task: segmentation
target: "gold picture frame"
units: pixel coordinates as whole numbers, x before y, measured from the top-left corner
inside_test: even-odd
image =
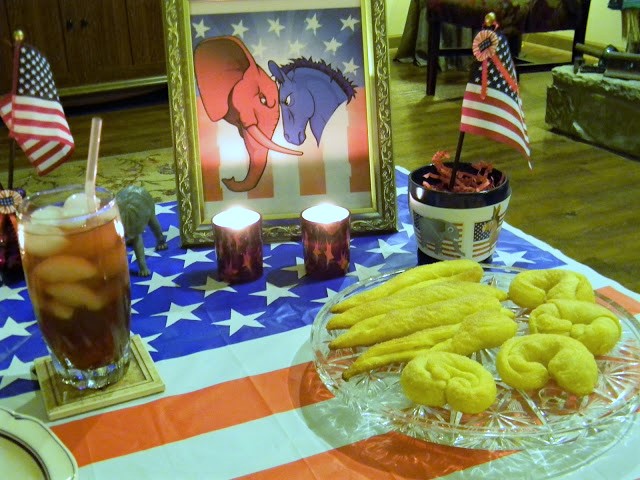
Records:
[[[168,87],[174,150],[181,242],[183,246],[211,245],[214,241],[211,217],[229,207],[238,205],[258,211],[263,217],[263,238],[266,243],[300,238],[299,213],[307,207],[324,202],[339,204],[351,210],[353,235],[397,230],[396,190],[392,149],[390,111],[389,66],[384,0],[163,0]],[[320,69],[334,77],[321,84],[333,89],[337,82],[348,99],[338,105],[333,113],[319,112],[306,125],[295,124],[302,116],[302,83],[289,82],[292,70],[299,66],[308,69],[296,71],[298,81]],[[264,122],[261,107],[273,108],[273,84],[275,89],[279,121],[269,137],[274,115],[272,110]],[[258,123],[268,124],[263,133],[254,137],[255,130],[245,119],[247,111],[254,112]],[[333,94],[323,95],[321,102],[315,100],[316,108],[332,109]],[[263,84],[239,88],[240,79]],[[292,88],[295,95],[284,96],[285,88]],[[242,67],[241,73],[228,73]],[[267,156],[259,155],[266,147]]]

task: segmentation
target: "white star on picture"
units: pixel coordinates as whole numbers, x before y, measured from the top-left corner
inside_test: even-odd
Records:
[[[306,44],[302,44],[297,39],[294,43],[289,43],[289,54],[292,56],[296,57],[301,55],[301,51],[306,47]]]
[[[249,294],[256,296],[264,296],[267,300],[267,305],[269,305],[279,298],[288,297],[295,298],[299,298],[298,294],[288,291],[296,285],[292,285],[283,287],[279,287],[268,282],[267,281],[265,290],[261,292],[256,292]]]
[[[313,17],[305,19],[306,25],[305,30],[312,30],[314,35],[315,36],[316,36],[318,28],[322,27],[317,18],[317,14],[314,14]]]
[[[353,58],[352,58],[347,62],[342,62],[344,69],[343,73],[346,75],[349,74],[356,75],[357,68],[361,68],[355,64]]]
[[[143,300],[144,297],[140,297],[142,298],[132,300],[131,303],[131,314],[139,314],[139,312],[134,309],[133,306],[134,305],[142,300]]]
[[[403,231],[406,232],[408,237],[412,237],[414,234],[414,225],[410,223],[404,223],[403,221],[402,226],[403,228],[399,231]]]
[[[156,215],[165,214],[172,214],[176,213],[173,210],[173,209],[175,205],[167,205],[155,204],[155,213]]]
[[[7,369],[3,370],[0,370],[0,375],[2,378],[0,381],[0,390],[17,380],[21,378],[27,380],[31,380],[31,369],[30,371],[31,362],[27,363],[22,362],[18,357],[14,355]]]
[[[191,265],[195,263],[204,262],[212,262],[214,261],[206,256],[215,250],[207,250],[195,251],[191,249],[187,249],[187,253],[180,255],[170,257],[174,259],[184,260],[183,268],[185,269]]]
[[[192,23],[192,25],[196,33],[195,39],[196,38],[205,38],[205,36],[206,32],[211,28],[204,25],[204,19],[201,19],[199,23]]]
[[[204,291],[204,298],[206,298],[210,295],[218,291],[226,291],[230,292],[237,293],[237,291],[225,282],[219,281],[212,277],[208,276],[205,284],[191,287],[193,289]]]
[[[350,30],[355,31],[355,25],[361,21],[355,18],[354,19],[351,15],[346,19],[340,19],[341,23],[342,21],[342,26],[341,31],[347,28],[352,29]]]
[[[527,263],[532,264],[536,262],[523,258],[527,253],[526,251],[512,252],[508,252],[501,250],[496,250],[492,262],[501,262],[508,266],[512,266],[516,263]]]
[[[30,336],[31,334],[26,328],[36,323],[36,321],[26,322],[22,323],[18,323],[11,318],[13,317],[8,317],[5,325],[0,327],[0,341],[1,341],[12,336]]]
[[[393,245],[389,243],[382,239],[378,239],[378,243],[379,247],[377,248],[367,250],[367,252],[376,253],[382,254],[383,258],[386,259],[393,254],[411,253],[402,248],[408,243],[406,242],[401,245]]]
[[[265,311],[249,315],[244,315],[232,309],[231,308],[230,319],[211,323],[215,325],[229,326],[229,336],[233,335],[243,327],[264,328],[264,325],[254,319],[259,317],[265,313]]]
[[[231,24],[233,31],[232,35],[237,36],[243,39],[244,37],[244,33],[248,31],[249,29],[243,25],[243,21],[242,20],[237,24]]]
[[[153,271],[151,279],[134,283],[137,285],[149,286],[147,294],[149,294],[158,289],[164,287],[179,287],[179,285],[172,281],[182,274],[180,273],[169,276],[164,276]]]
[[[311,300],[312,302],[317,303],[325,304],[329,299],[335,296],[338,292],[328,288],[326,288],[326,296],[324,297],[313,300]]]
[[[374,265],[376,266],[368,267],[355,263],[355,271],[349,272],[348,271],[347,275],[352,276],[356,276],[360,282],[361,281],[374,277],[381,275],[380,274],[380,270],[385,264]]]
[[[162,335],[161,333],[159,334],[153,335],[146,337],[139,336],[145,348],[148,352],[157,352],[158,350],[154,348],[151,344],[151,342],[152,342]]]
[[[172,225],[170,225],[167,231],[162,232],[165,236],[165,240],[167,243],[171,240],[180,236],[180,232],[178,228]]]
[[[4,300],[14,300],[23,301],[26,299],[18,293],[22,292],[20,291],[26,290],[27,286],[23,287],[12,288],[6,285],[0,285],[0,297]]]
[[[145,255],[145,257],[160,257],[160,255],[155,249],[155,247],[145,247],[144,251]],[[131,250],[131,263],[134,263],[137,259],[136,254],[134,250]]]
[[[282,270],[287,271],[292,271],[297,272],[297,276],[299,280],[302,278],[306,275],[306,271],[304,263],[304,259],[300,257],[296,257],[296,265],[288,267],[282,268]]]
[[[337,53],[337,49],[341,46],[342,46],[342,43],[338,42],[335,38],[332,38],[330,42],[323,42],[325,45],[325,51],[327,52],[331,52],[335,55]]]
[[[258,44],[251,45],[251,50],[253,54],[254,57],[264,57],[264,54],[266,50],[266,46],[262,44],[262,39],[260,39],[258,43]]]
[[[280,24],[280,22],[279,18],[278,18],[274,20],[268,19],[269,27],[268,32],[274,32],[278,38],[279,36],[280,38],[280,32],[285,28],[284,26]]]
[[[181,320],[201,321],[201,319],[192,313],[197,308],[204,304],[204,302],[183,306],[175,304],[171,301],[170,310],[152,315],[153,316],[167,316],[165,327],[165,329]]]

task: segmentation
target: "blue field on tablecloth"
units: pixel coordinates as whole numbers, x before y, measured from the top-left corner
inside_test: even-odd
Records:
[[[398,233],[353,237],[351,244],[351,263],[347,277],[319,282],[304,277],[301,242],[264,244],[264,275],[252,283],[230,286],[216,281],[216,254],[211,247],[184,249],[180,247],[176,201],[157,205],[158,218],[168,239],[169,249],[158,253],[151,247],[146,250],[147,262],[153,276],[145,278],[132,275],[132,333],[140,335],[155,362],[274,334],[310,325],[323,304],[336,292],[351,284],[378,274],[417,265],[415,238],[408,210],[407,189],[407,173],[397,169]],[[35,358],[47,355],[47,351],[38,329],[24,283],[10,286],[0,284],[0,399],[37,389],[38,383],[30,377],[30,366]],[[511,232],[503,229],[499,237],[497,249],[492,260],[494,264],[530,268],[549,268],[564,265],[562,261]],[[151,232],[145,233],[145,245],[152,246],[154,242]]]

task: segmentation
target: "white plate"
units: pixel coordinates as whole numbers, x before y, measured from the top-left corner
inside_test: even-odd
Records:
[[[498,349],[483,350],[471,356],[486,367],[496,378],[499,398],[488,410],[476,415],[465,415],[448,408],[431,408],[414,404],[404,396],[399,381],[403,364],[395,364],[356,376],[346,383],[342,378],[342,374],[367,347],[330,350],[328,344],[345,330],[329,331],[325,327],[331,317],[330,308],[345,298],[378,285],[399,273],[398,271],[355,284],[329,300],[318,314],[312,327],[311,344],[315,357],[314,362],[320,377],[332,393],[363,413],[368,418],[414,437],[446,445],[493,450],[516,450],[561,444],[596,433],[609,423],[627,421],[640,406],[640,324],[631,314],[615,303],[596,293],[598,301],[616,314],[621,321],[622,337],[612,352],[596,358],[600,372],[599,383],[591,395],[577,398],[551,384],[535,392],[524,392],[513,389],[501,381],[495,369],[495,359]],[[512,278],[521,270],[502,266],[487,266],[483,281],[507,291]],[[504,305],[515,310],[520,336],[528,331],[528,313],[508,301]]]
[[[74,480],[78,478],[78,469],[77,464],[73,456],[51,430],[36,418],[22,414],[0,407],[0,464],[3,472],[11,472],[12,478],[28,480]]]

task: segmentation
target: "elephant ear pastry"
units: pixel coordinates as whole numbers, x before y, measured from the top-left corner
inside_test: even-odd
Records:
[[[379,285],[374,288],[362,292],[347,298],[333,306],[330,311],[333,313],[340,313],[359,305],[379,299],[384,298],[405,288],[413,286],[421,282],[434,279],[445,280],[462,272],[471,270],[475,275],[467,280],[479,282],[484,273],[482,266],[476,261],[465,259],[459,259],[418,266],[407,270]]]
[[[622,331],[619,319],[615,314],[603,306],[594,303],[578,300],[555,299],[536,308],[530,313],[529,326],[531,333],[550,333],[566,335],[576,339],[585,345],[593,355],[604,355],[611,350],[621,337]]]
[[[491,374],[479,363],[467,357],[453,353],[445,352],[428,352],[418,356],[409,362],[402,371],[400,382],[405,395],[415,403],[435,407],[441,407],[447,404],[452,408],[463,413],[479,413],[490,407],[495,401],[497,394],[496,384]]]
[[[502,345],[496,359],[497,370],[504,382],[511,387],[527,391],[541,389],[553,378],[559,386],[576,395],[583,396],[593,392],[598,379],[598,368],[594,357],[582,343],[568,336],[553,334],[543,334],[539,333],[509,339]]]
[[[509,298],[520,307],[532,309],[552,299],[575,299],[595,303],[595,296],[592,285],[585,276],[577,272],[559,269],[550,269],[546,270],[529,270],[518,273],[511,282],[509,289]]]

